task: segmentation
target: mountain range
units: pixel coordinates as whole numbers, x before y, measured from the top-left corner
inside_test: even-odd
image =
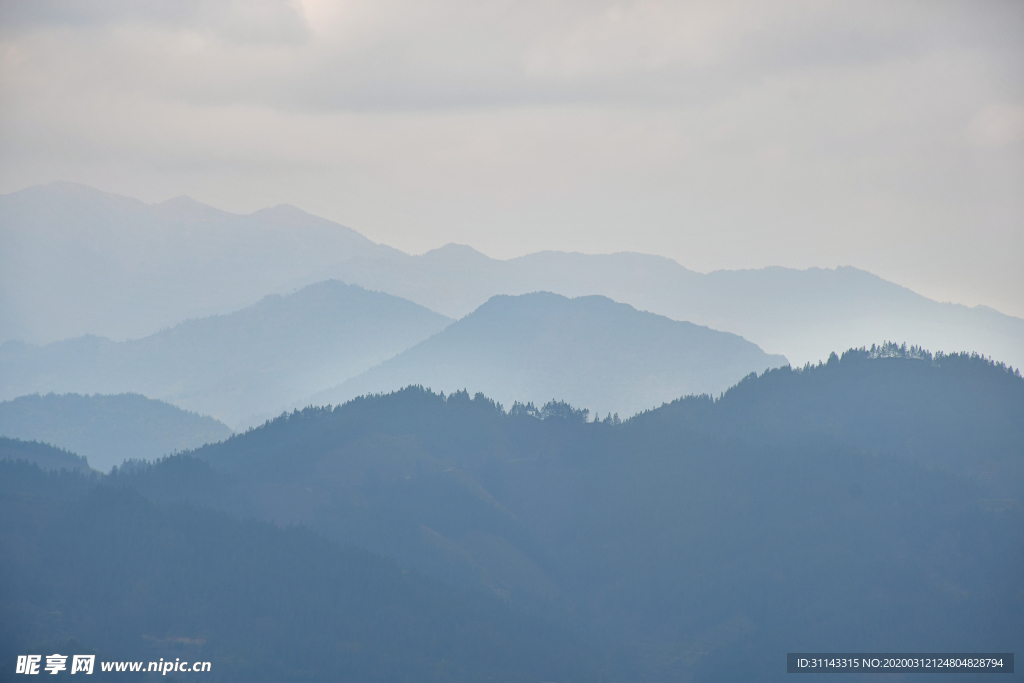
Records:
[[[1,342],[12,339],[41,344],[89,334],[119,340],[144,337],[187,319],[231,312],[255,303],[270,293],[287,293],[305,285],[330,278],[326,274],[344,258],[388,254],[394,250],[376,245],[356,232],[288,206],[272,207],[244,217],[224,212],[182,196],[156,205],[68,183],[55,183],[0,196],[0,315]]]
[[[155,206],[76,185],[57,183],[0,196],[0,236],[6,246],[0,257],[0,339],[42,343],[91,333],[118,340],[146,336],[187,318],[240,309],[271,293],[285,294],[305,285],[332,278],[405,298],[451,318],[462,318],[494,296],[546,291],[573,297],[599,294],[642,310],[736,334],[796,364],[823,360],[834,350],[892,339],[948,352],[975,351],[1016,366],[1024,365],[1024,320],[981,306],[972,307],[936,302],[856,268],[792,270],[784,268],[696,273],[667,258],[629,253],[602,255],[544,252],[503,261],[490,258],[465,246],[449,245],[416,257],[372,242],[350,229],[285,205],[243,216],[230,214],[182,197]]]
[[[303,288],[289,296],[272,295],[249,307],[229,314],[189,320],[141,339],[118,342],[92,335],[40,346],[11,342],[0,346],[0,400],[31,393],[70,392],[113,394],[135,392],[242,427],[278,414],[281,408],[362,372],[443,329],[451,320],[406,300],[331,280]]]
[[[44,396],[28,395],[0,403],[0,436],[29,441],[43,442],[85,457],[93,469],[106,471],[128,459],[152,460],[175,452],[189,450],[230,437],[233,433],[226,425],[212,418],[185,411],[167,403],[135,394],[106,395],[48,394]]]
[[[139,393],[224,421],[238,432],[279,414],[283,408],[344,402],[362,394],[387,392],[418,383],[446,393],[462,389],[484,392],[510,405],[516,401],[541,405],[555,398],[587,409],[628,415],[692,393],[720,393],[748,373],[786,364],[785,357],[768,354],[738,336],[636,310],[597,295],[572,299],[549,293],[495,297],[456,323],[408,300],[328,280],[286,296],[273,295],[236,313],[191,320],[142,339],[117,342],[91,336],[36,346],[11,341],[0,346],[0,399],[45,392]]]
[[[793,364],[815,363],[836,350],[888,340],[925,346],[934,350],[978,352],[1015,366],[1024,365],[1024,320],[981,306],[972,307],[936,302],[867,272],[852,267],[796,269],[771,267],[761,269],[696,273],[665,257],[631,253],[596,255],[544,251],[504,261],[486,257],[467,246],[448,245],[417,257],[364,260],[357,257],[338,268],[342,279],[402,296],[453,317],[462,317],[492,295],[548,291],[570,297],[602,295],[638,309],[740,335],[770,353],[785,355]]]
[[[541,405],[555,399],[602,414],[615,413],[626,417],[688,394],[719,394],[749,373],[787,364],[785,357],[764,353],[760,348],[738,336],[644,312],[597,295],[570,299],[556,294],[542,292],[516,296],[495,296],[470,314],[430,338],[337,387],[314,395],[309,404],[338,404],[368,393],[385,393],[414,384],[449,393],[463,389],[482,393],[511,407],[516,401]]]

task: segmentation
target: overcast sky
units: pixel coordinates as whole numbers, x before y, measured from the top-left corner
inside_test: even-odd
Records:
[[[143,0],[0,0],[0,193],[55,180],[69,180],[153,202],[183,194],[238,213],[287,202],[347,225],[373,239],[416,254],[455,241],[500,259],[544,249],[602,252],[629,250],[666,255],[695,270],[855,265],[939,300],[988,305],[1024,317],[1024,2],[790,2],[411,1]]]

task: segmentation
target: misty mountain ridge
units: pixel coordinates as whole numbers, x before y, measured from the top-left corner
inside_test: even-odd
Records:
[[[571,299],[545,291],[517,296],[496,296],[465,317],[430,338],[337,387],[314,395],[311,404],[342,403],[363,394],[388,392],[413,384],[448,393],[462,389],[484,394],[510,406],[516,401],[541,405],[555,399],[601,413],[618,413],[625,417],[685,395],[722,392],[747,374],[788,363],[784,357],[768,354],[739,336],[644,312],[600,296],[587,296]]]
[[[866,346],[880,339],[898,339],[948,352],[975,351],[1017,366],[1024,365],[1024,321],[988,308],[938,303],[856,268],[794,270],[785,268],[694,273],[668,258],[630,253],[603,255],[542,252],[504,261],[492,259],[466,246],[448,245],[416,257],[370,241],[348,228],[285,205],[239,217],[181,197],[155,206],[80,186],[60,183],[0,196],[0,231],[7,249],[0,256],[0,318],[6,339],[55,340],[88,333],[115,338],[138,337],[175,324],[199,311],[224,312],[257,302],[262,296],[333,278],[404,298],[453,318],[462,318],[494,296],[548,291],[571,297],[600,295],[664,316],[738,334],[771,353],[783,354],[796,364],[824,359],[833,349]]]
[[[234,432],[224,424],[212,418],[183,410],[167,403],[135,394],[106,395],[50,394],[43,396],[35,394],[0,403],[0,435],[26,441],[38,441],[85,456],[93,468],[104,472],[128,459],[151,460],[175,452],[189,450],[230,437]]]
[[[972,307],[932,301],[910,290],[854,267],[792,269],[774,266],[753,270],[720,270],[701,275],[665,257],[624,252],[604,255],[544,251],[500,262],[462,245],[448,245],[405,263],[353,260],[346,265],[348,280],[389,291],[454,317],[461,317],[491,295],[547,291],[573,297],[595,294],[676,320],[683,320],[740,335],[771,353],[783,354],[796,364],[823,360],[836,348],[868,346],[880,339],[900,339],[946,352],[975,351],[1017,366],[1024,365],[1024,321],[983,306]]]
[[[622,422],[590,421],[567,404],[504,409],[482,394],[455,393],[444,396],[415,387],[384,395],[364,396],[334,408],[310,408],[283,415],[245,434],[143,467],[116,473],[110,483],[134,488],[154,501],[215,507],[235,515],[305,526],[342,544],[370,550],[454,587],[478,589],[603,643],[613,680],[782,680],[785,670],[765,663],[795,644],[811,650],[850,640],[880,651],[895,639],[909,647],[1015,649],[1024,637],[1020,622],[1021,512],[1024,378],[980,357],[931,355],[887,345],[880,349],[851,350],[821,365],[751,375],[719,398],[689,397]]]
[[[120,342],[94,337],[84,337],[37,347],[11,342],[0,346],[0,399],[29,393],[66,392],[107,393],[136,392],[237,425],[251,423],[256,415],[275,416],[283,407],[362,372],[444,328],[451,320],[406,300],[333,280],[311,285],[287,296],[271,295],[252,306],[230,314],[190,320],[141,339]]]
[[[6,246],[0,257],[0,317],[6,338],[50,342],[91,333],[120,340],[142,337],[196,315],[227,312],[251,305],[270,293],[279,293],[326,278],[312,276],[347,258],[398,253],[388,247],[377,245],[354,231],[286,205],[261,210],[245,216],[217,210],[183,196],[155,205],[70,183],[54,183],[0,196],[0,238]]]

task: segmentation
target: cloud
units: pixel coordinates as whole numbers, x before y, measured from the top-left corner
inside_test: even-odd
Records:
[[[86,31],[105,26],[124,24],[134,25],[143,24],[173,31],[188,30],[211,34],[235,43],[301,42],[308,38],[309,30],[301,3],[296,0],[176,0],[169,2],[162,0],[6,0],[0,7],[0,25],[8,36],[49,27],[71,27]]]
[[[968,135],[972,142],[980,146],[995,147],[1017,143],[1024,139],[1024,105],[993,104],[984,108],[973,118],[968,126]]]
[[[378,110],[610,103],[650,104],[709,101],[774,73],[919,58],[940,42],[947,48],[959,41],[995,49],[1011,40],[996,11],[978,15],[984,27],[973,34],[952,29],[964,17],[941,6],[868,2],[828,4],[791,0],[771,2],[534,2],[487,2],[390,0],[292,3],[278,0],[187,0],[171,3],[148,0],[103,0],[67,2],[17,0],[4,6],[11,42],[47,55],[76,54],[84,63],[72,75],[76,85],[94,81],[159,92],[168,97],[212,104],[248,103],[287,109]],[[920,21],[926,6],[930,21]]]
[[[351,225],[378,241],[419,252],[453,240],[501,257],[547,248],[593,251],[636,250],[665,254],[699,270],[742,267],[859,265],[938,298],[983,303],[1024,314],[1024,278],[1021,274],[1024,166],[1019,103],[1024,102],[1024,3],[853,0],[825,3],[807,0],[685,2],[582,0],[304,0],[301,4],[268,0],[92,1],[0,1],[0,192],[64,178],[153,201],[183,194],[241,213],[285,201]]]

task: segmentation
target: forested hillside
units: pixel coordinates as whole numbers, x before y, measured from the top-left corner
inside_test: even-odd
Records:
[[[44,470],[53,470],[58,471],[63,469],[85,473],[94,472],[85,457],[45,443],[0,437],[0,461],[25,461],[35,465]]]
[[[146,539],[174,532],[175,557],[195,557],[189,563],[167,560],[168,586],[208,591],[231,575],[253,590],[274,581],[295,622],[274,621],[274,632],[302,634],[302,623],[319,630],[326,613],[283,577],[296,574],[338,597],[329,575],[317,574],[333,542],[394,559],[394,571],[358,555],[337,555],[339,586],[354,562],[380,582],[406,569],[441,582],[439,604],[388,584],[378,595],[396,596],[387,614],[425,614],[382,626],[371,635],[422,658],[402,671],[452,671],[451,680],[481,680],[473,671],[502,671],[492,658],[513,647],[534,669],[509,669],[508,680],[733,681],[782,679],[786,651],[918,651],[1019,651],[1024,642],[1021,568],[1024,564],[1024,524],[1017,477],[1024,448],[1020,432],[1024,380],[1014,371],[974,356],[936,356],[889,346],[846,353],[821,366],[776,370],[746,380],[718,400],[691,397],[625,421],[590,417],[566,404],[500,406],[482,395],[437,395],[419,388],[286,414],[253,431],[152,465],[137,462],[116,470],[95,491],[78,481],[80,508],[9,502],[20,550],[7,566],[19,582],[53,562],[23,536],[26,530],[110,511],[102,523]],[[237,652],[249,638],[261,657],[292,667],[307,659],[301,647],[260,639],[261,615],[235,622],[230,592],[204,611],[184,596],[176,607],[145,609],[146,621],[125,615],[124,640],[101,644],[113,653],[135,638],[205,638],[202,652]],[[125,581],[104,584],[104,618],[115,619],[134,604],[125,597],[128,576],[155,576],[164,551],[141,541],[80,548],[102,577],[117,557]],[[74,614],[71,596],[23,590],[27,602],[14,613],[39,640],[74,637],[96,648],[88,623],[44,619],[49,609]],[[424,642],[432,618],[456,633],[489,632],[491,646],[474,645],[458,656]],[[21,472],[22,488],[52,498],[64,479]],[[305,527],[311,533],[242,525],[211,511]],[[303,561],[266,560],[300,537],[310,547],[293,553]],[[451,605],[504,604],[480,618]],[[207,531],[227,555],[195,550]],[[228,537],[252,538],[240,556]],[[545,668],[551,660],[567,663],[556,677]],[[236,569],[235,561],[266,569]]]
[[[799,369],[785,367],[744,379],[716,402],[707,397],[687,397],[633,419],[637,424],[655,422],[678,433],[694,430],[756,442],[778,444],[827,440],[850,445],[869,454],[909,458],[927,466],[967,475],[994,496],[1024,497],[1024,387],[1020,371],[974,354],[934,354],[918,348],[887,344],[831,356],[827,362]]]
[[[0,462],[0,651],[6,681],[16,655],[26,652],[94,654],[100,659],[211,661],[211,671],[202,678],[214,681],[387,681],[556,680],[585,682],[606,680],[599,655],[557,626],[513,610],[494,597],[448,588],[364,551],[344,548],[302,529],[279,529],[265,522],[239,521],[220,513],[178,505],[163,510],[126,487],[100,485],[73,472],[47,474],[26,463]],[[101,680],[122,680],[126,674],[102,674],[97,664],[95,676]]]

